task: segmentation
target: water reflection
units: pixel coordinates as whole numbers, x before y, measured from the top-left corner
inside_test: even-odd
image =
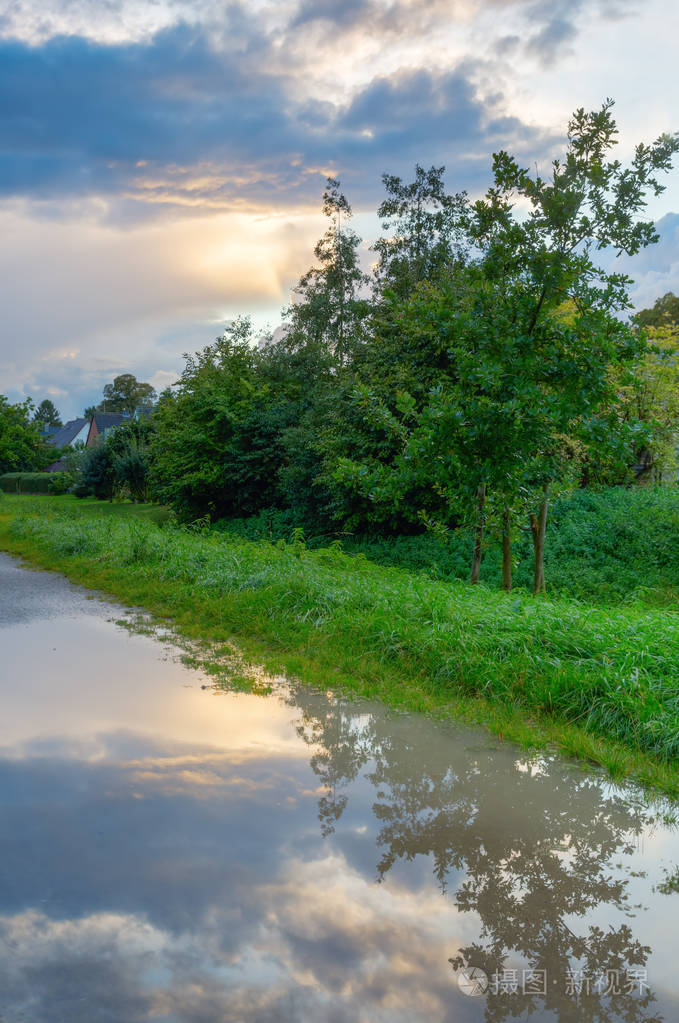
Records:
[[[0,649],[10,674],[2,684],[0,781],[0,1018],[6,1023],[215,1023],[223,1021],[309,1021],[315,1023],[512,1020],[648,1023],[679,1018],[674,962],[676,894],[666,880],[679,859],[679,840],[657,808],[560,763],[535,764],[479,736],[291,685],[266,697],[201,689],[207,679],[160,655],[157,642],[124,633],[68,586],[38,575],[47,603],[2,622],[2,561],[0,557]],[[516,969],[519,989],[468,997],[456,982],[466,964],[503,980]],[[647,982],[613,996],[585,988],[584,975],[646,969]],[[523,970],[546,973],[546,993],[523,992]]]
[[[479,916],[479,938],[458,948],[449,960],[457,971],[470,966],[481,968],[490,979],[485,1018],[496,1022],[525,1014],[554,1013],[559,1020],[659,1020],[646,969],[651,948],[636,937],[631,923],[588,923],[589,915],[635,918],[628,890],[630,875],[640,876],[636,853],[640,836],[654,824],[657,815],[641,802],[622,797],[610,787],[556,763],[522,761],[506,750],[485,748],[477,755],[463,744],[422,742],[431,727],[412,718],[352,717],[348,708],[330,698],[316,696],[313,702],[296,690],[293,701],[304,706],[304,721],[297,731],[315,751],[310,764],[324,787],[318,809],[322,832],[346,810],[348,792],[360,768],[370,760],[366,775],[375,789],[373,813],[379,823],[377,875],[382,881],[397,862],[428,858],[441,893],[450,890],[458,910]]]

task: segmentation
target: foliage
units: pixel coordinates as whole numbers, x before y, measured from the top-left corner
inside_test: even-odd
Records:
[[[48,486],[50,478],[50,474],[46,473],[32,472],[15,472],[11,473],[6,473],[0,476],[0,489],[7,493],[47,494],[49,490]]]
[[[600,452],[619,443],[620,423],[611,410],[615,397],[611,368],[633,363],[643,349],[643,337],[616,317],[628,307],[626,277],[604,271],[593,259],[597,250],[610,245],[630,255],[657,239],[652,223],[637,219],[647,194],[663,191],[656,173],[669,169],[679,138],[665,135],[649,146],[638,146],[629,168],[609,158],[618,132],[607,101],[599,112],[577,111],[569,124],[567,155],[553,164],[549,180],[529,173],[504,151],[494,155],[492,188],[460,215],[470,252],[432,282],[423,280],[406,299],[391,304],[392,328],[386,339],[403,336],[437,377],[427,394],[381,389],[372,376],[362,380],[353,395],[370,431],[376,423],[393,440],[388,459],[339,457],[333,477],[337,485],[389,508],[408,503],[414,485],[428,485],[432,499],[418,511],[426,522],[439,499],[443,508],[433,523],[442,530],[462,514],[469,518],[478,499],[478,550],[485,518],[492,505],[506,524],[519,508],[542,502],[539,544],[536,539],[536,588],[541,589],[546,487],[565,477],[576,446]],[[559,314],[566,302],[573,308],[570,316]]]
[[[33,417],[34,421],[44,427],[61,427],[63,424],[58,411],[50,399],[44,399],[36,409]]]
[[[668,327],[679,327],[679,297],[675,296],[671,291],[656,300],[651,308],[640,310],[634,317],[636,323],[643,328],[651,327],[659,328]]]
[[[636,601],[653,606],[674,607],[679,596],[679,545],[675,542],[679,531],[679,492],[675,487],[619,488],[579,490],[555,501],[550,510],[550,544],[545,555],[551,590],[564,596],[603,605],[617,605]],[[377,563],[423,572],[435,579],[465,579],[468,574],[468,554],[472,542],[469,530],[459,530],[442,539],[432,533],[395,537],[347,537],[342,542],[347,551],[361,553]],[[515,585],[519,588],[530,588],[532,583],[531,542],[528,533],[520,533],[514,549]],[[498,587],[501,582],[501,551],[498,537],[489,535],[480,579],[489,586]]]
[[[186,358],[186,365],[175,391],[161,402],[156,414],[157,440],[153,450],[155,487],[161,500],[172,504],[183,517],[195,518],[208,512],[217,517],[232,513],[241,506],[241,495],[232,475],[234,464],[240,462],[239,455],[246,455],[253,478],[250,482],[254,488],[270,489],[279,452],[269,443],[258,444],[247,427],[256,428],[272,439],[267,419],[257,421],[257,412],[267,391],[265,383],[257,377],[258,352],[252,345],[252,327],[249,319],[242,319],[227,327],[223,335],[195,356]]]
[[[0,489],[6,493],[23,494],[44,494],[61,495],[66,493],[74,483],[74,478],[72,474],[67,472],[48,473],[44,472],[18,472],[3,474],[0,478]]]
[[[73,490],[78,497],[94,496],[101,500],[112,500],[114,496],[128,496],[137,501],[145,501],[149,493],[151,459],[150,444],[154,429],[153,423],[145,417],[138,419],[132,419],[122,424],[104,438],[100,438],[91,446],[73,454],[73,464],[79,480]]]
[[[151,440],[154,433],[154,425],[148,417],[138,419],[133,419],[123,424],[111,433],[106,440],[106,446],[113,468],[115,483],[119,491],[124,489],[133,500],[144,502],[148,499],[151,464]]]
[[[358,253],[361,240],[346,224],[353,214],[336,178],[328,178],[323,197],[323,213],[332,221],[313,251],[319,264],[303,274],[295,290],[297,300],[288,311],[289,327],[286,344],[291,347],[323,346],[342,366],[360,335],[362,322],[367,312],[367,303],[359,294],[369,279],[360,268]]]
[[[34,408],[30,399],[18,404],[10,404],[5,395],[0,395],[0,474],[19,471],[38,471],[46,466],[58,456],[58,451],[46,445],[40,431],[40,426],[33,419]]]
[[[399,299],[407,299],[422,281],[433,282],[454,263],[458,262],[466,247],[462,226],[462,216],[466,208],[466,195],[462,193],[452,196],[446,193],[443,179],[444,167],[431,167],[428,171],[416,163],[414,181],[405,184],[398,176],[384,174],[382,179],[387,195],[377,210],[384,229],[392,233],[380,239],[372,246],[378,255],[378,264],[375,271],[377,296],[389,291]]]
[[[632,377],[617,374],[618,405],[620,412],[626,419],[639,425],[635,452],[639,474],[650,474],[657,483],[665,476],[676,474],[679,462],[679,326],[646,327],[645,333],[649,342],[648,348],[636,363]]]
[[[48,483],[48,493],[52,495],[63,495],[73,488],[76,481],[75,474],[69,471],[50,472]]]
[[[78,440],[73,444],[63,449],[59,461],[63,466],[65,472],[71,475],[75,478],[79,474],[82,463],[88,450],[84,441]]]
[[[138,381],[134,375],[129,373],[116,376],[112,383],[106,384],[103,389],[103,400],[96,406],[90,406],[85,411],[85,416],[90,417],[97,412],[117,413],[128,412],[131,416],[138,408],[147,408],[154,404],[156,396],[155,390],[150,384]]]
[[[78,480],[74,488],[74,492],[77,497],[86,497],[92,495],[101,500],[113,500],[115,485],[115,471],[111,453],[106,442],[103,443],[95,444],[85,449],[80,466]]]

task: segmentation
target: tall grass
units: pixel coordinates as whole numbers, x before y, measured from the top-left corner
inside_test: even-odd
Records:
[[[669,765],[679,759],[679,616],[637,607],[599,609],[570,599],[539,599],[432,579],[396,568],[375,565],[362,555],[349,555],[336,546],[310,551],[300,542],[273,544],[168,525],[161,529],[150,521],[59,512],[56,503],[42,503],[37,513],[26,503],[15,512],[9,528],[8,547],[36,553],[53,566],[88,565],[93,582],[132,598],[138,593],[183,621],[219,622],[232,631],[263,637],[273,649],[324,654],[324,663],[335,663],[341,675],[371,683],[382,669],[397,687],[400,680],[440,700],[480,696],[539,721],[576,723],[584,733],[607,738]]]
[[[621,487],[580,491],[558,500],[550,507],[545,558],[548,589],[553,593],[611,605],[640,602],[650,606],[679,606],[679,486],[626,489]],[[468,580],[473,542],[472,532],[462,530],[451,535],[445,544],[433,535],[390,537],[342,537],[343,547],[350,552],[363,553],[374,562],[423,572],[435,579]],[[251,539],[291,537],[295,521],[290,513],[272,511],[245,520],[223,520],[216,528]],[[532,542],[529,534],[517,529],[514,544],[514,581],[517,589],[532,589]],[[481,571],[481,580],[494,588],[501,585],[501,549],[499,538],[489,533]],[[325,546],[330,538],[309,536],[309,546]]]

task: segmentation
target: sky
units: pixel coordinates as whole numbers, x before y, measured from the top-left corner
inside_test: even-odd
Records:
[[[676,72],[679,7],[674,0],[255,0],[243,4],[205,0],[0,0],[0,391],[13,400],[51,398],[66,420],[100,399],[103,385],[125,371],[162,389],[178,379],[184,355],[208,345],[237,314],[251,314],[258,329],[277,326],[294,285],[313,261],[313,245],[325,228],[319,206],[327,175],[338,176],[355,213],[354,226],[365,240],[364,259],[380,228],[374,213],[383,195],[382,173],[411,178],[415,164],[445,166],[448,189],[481,195],[490,182],[491,153],[505,148],[526,166],[548,171],[551,158],[563,150],[568,117],[576,107],[598,108],[609,95],[616,101],[620,159],[630,157],[636,144],[679,129],[679,77]],[[659,224],[661,243],[621,265],[634,278],[633,301],[639,309],[679,285],[679,169],[647,212]]]

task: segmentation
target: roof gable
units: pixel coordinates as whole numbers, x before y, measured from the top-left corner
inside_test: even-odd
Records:
[[[80,418],[68,422],[62,427],[58,429],[50,436],[46,438],[47,442],[56,447],[63,447],[74,444],[78,439],[86,440],[86,436],[80,437],[81,432],[86,431],[89,427],[89,420],[85,418]]]

